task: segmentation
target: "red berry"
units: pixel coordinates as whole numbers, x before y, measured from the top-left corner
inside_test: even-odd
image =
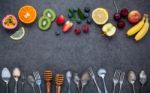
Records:
[[[82,31],[85,33],[88,33],[89,31],[89,26],[86,24],[85,23],[82,27]]]
[[[123,29],[126,25],[124,21],[122,20],[120,20],[117,25],[118,28]]]
[[[115,13],[114,16],[114,20],[118,21],[122,18],[121,17],[120,13]]]
[[[62,15],[61,15],[57,17],[56,22],[58,25],[63,25],[65,22],[65,17]]]
[[[128,9],[127,8],[123,8],[120,13],[122,17],[127,17],[129,13]]]
[[[81,32],[80,28],[76,28],[74,31],[76,35],[79,35]]]

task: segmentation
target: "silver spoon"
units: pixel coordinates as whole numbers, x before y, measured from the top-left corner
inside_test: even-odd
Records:
[[[132,83],[133,92],[135,93],[135,88],[134,84],[136,80],[136,76],[134,72],[133,71],[129,71],[128,76],[128,80],[131,85]]]
[[[108,92],[105,82],[104,78],[105,78],[107,71],[105,69],[101,68],[102,69],[99,69],[97,73],[98,73],[98,76],[102,78],[104,86],[105,93],[109,93]]]
[[[6,67],[2,69],[2,71],[1,76],[3,80],[6,84],[7,89],[7,93],[9,92],[8,85],[9,82],[11,77],[11,74],[8,68],[6,68]]]
[[[84,86],[85,86],[90,79],[89,73],[88,72],[84,72],[81,78],[82,87],[81,88],[81,93],[83,93]]]
[[[79,93],[80,93],[80,79],[77,73],[75,73],[74,76],[74,82],[76,85]]]
[[[67,79],[69,85],[68,92],[69,93],[70,93],[71,81],[72,75],[71,71],[67,71],[66,75],[66,79]]]
[[[36,93],[34,83],[35,85],[35,80],[33,76],[31,75],[29,75],[27,81],[28,79],[28,83],[32,86],[34,93]]]
[[[141,92],[143,93],[143,87],[147,81],[147,76],[144,70],[142,70],[139,75],[140,80],[139,80],[142,86],[141,87]]]
[[[13,73],[12,74],[15,80],[15,86],[14,93],[18,93],[18,81],[21,75],[21,72],[19,68],[17,67],[13,69]]]

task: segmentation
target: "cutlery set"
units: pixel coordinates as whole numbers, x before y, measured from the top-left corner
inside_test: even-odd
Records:
[[[71,81],[72,79],[77,88],[78,92],[79,93],[84,93],[84,87],[88,84],[89,80],[92,80],[94,82],[95,86],[97,89],[97,93],[109,93],[105,82],[105,78],[107,74],[107,70],[103,68],[100,68],[97,72],[97,74],[95,74],[92,68],[93,67],[89,67],[83,74],[82,72],[81,78],[78,73],[72,73],[72,71],[67,71],[66,73],[66,77],[62,74],[56,74],[55,78],[56,92],[57,93],[61,93],[61,89],[64,82],[65,77],[66,78],[68,85],[68,93],[71,93]],[[14,80],[15,80],[14,93],[18,93],[18,82],[20,79],[21,83],[21,89],[22,93],[24,93],[24,85],[27,80],[28,84],[32,87],[34,93],[38,93],[35,88],[37,85],[39,93],[42,93],[41,85],[42,83],[42,79],[40,74],[39,71],[35,71],[30,75],[27,76],[25,72],[21,71],[18,67],[15,67],[11,73],[7,67],[6,67],[2,69],[1,75],[2,79],[6,84],[6,93],[9,93],[9,89],[8,86],[9,82],[13,76]],[[117,93],[116,91],[116,87],[118,83],[119,85],[119,93],[121,93],[121,90],[124,82],[125,76],[125,72],[124,72],[120,70],[115,70],[114,75],[112,79],[114,85],[113,87],[113,91],[110,93]],[[52,71],[48,69],[44,71],[43,76],[44,82],[45,80],[46,93],[52,93],[51,90],[52,83],[53,77]],[[135,83],[137,79],[136,75],[134,71],[129,71],[128,74],[128,82],[132,85],[133,93],[136,93],[135,88]],[[144,86],[147,82],[147,76],[144,70],[142,70],[139,74],[139,81],[141,85],[141,93],[143,93],[143,88]],[[103,84],[104,92],[103,92],[99,86],[99,85],[96,79],[96,75],[97,76],[100,78],[101,78]]]

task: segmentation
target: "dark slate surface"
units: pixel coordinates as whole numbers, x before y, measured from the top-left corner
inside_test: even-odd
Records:
[[[141,42],[137,43],[131,38],[126,38],[125,34],[127,30],[130,26],[129,24],[124,30],[118,30],[116,35],[112,39],[108,39],[100,35],[100,28],[93,23],[90,27],[90,34],[81,34],[80,36],[76,36],[71,30],[69,33],[65,34],[62,33],[60,36],[55,36],[54,32],[57,30],[61,30],[61,27],[58,27],[55,22],[52,27],[49,31],[45,32],[40,31],[37,27],[37,21],[32,25],[27,26],[20,23],[19,27],[24,26],[26,31],[25,37],[20,41],[14,41],[9,38],[11,32],[5,31],[0,25],[0,68],[4,67],[8,67],[12,70],[16,66],[18,66],[29,74],[30,74],[35,70],[39,70],[41,74],[46,68],[50,68],[54,74],[59,73],[65,73],[69,69],[80,74],[90,66],[92,66],[95,72],[102,67],[107,69],[108,73],[106,77],[106,84],[108,88],[108,93],[112,93],[113,87],[112,79],[115,69],[120,69],[126,72],[130,70],[134,70],[138,74],[143,68],[149,76],[150,72],[149,68],[150,66],[149,59],[150,61],[150,32]],[[57,14],[67,14],[67,8],[73,7],[77,7],[84,8],[85,6],[89,6],[93,9],[99,7],[104,7],[109,10],[110,18],[109,22],[114,22],[112,16],[115,11],[112,1],[113,0],[54,0],[0,0],[0,20],[5,15],[11,13],[16,15],[19,8],[23,5],[28,4],[33,5],[37,9],[38,13],[38,17],[40,17],[44,9],[50,7],[56,10]],[[150,5],[149,0],[118,0],[117,3],[119,4],[120,8],[128,6],[129,10],[137,9],[143,13],[147,13],[150,15],[149,9]],[[94,83],[91,80],[85,88],[84,93],[97,93]],[[121,93],[132,93],[131,85],[127,82],[127,78],[126,76],[122,91]],[[0,79],[0,93],[6,93],[5,83]],[[25,93],[33,93],[32,89],[26,82],[25,89]],[[77,90],[72,81],[71,84],[71,93],[77,93]],[[14,80],[12,78],[10,85],[10,93],[13,93],[14,84]],[[144,88],[145,93],[150,93],[150,82]],[[62,89],[62,93],[67,93],[67,83],[65,79],[65,83]],[[140,83],[136,81],[135,85],[136,89],[136,93],[140,93],[139,89],[140,87]],[[97,79],[101,89],[103,89],[102,83],[101,79],[97,77]],[[55,86],[53,83],[53,88],[52,93],[55,93]],[[43,93],[44,93],[44,84],[42,84]],[[148,81],[150,79],[148,76]],[[21,93],[21,91],[18,92]]]

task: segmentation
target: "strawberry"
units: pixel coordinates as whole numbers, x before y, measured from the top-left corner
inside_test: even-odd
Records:
[[[73,24],[71,21],[67,21],[63,27],[63,31],[62,29],[63,32],[67,32],[72,28]]]
[[[65,22],[65,17],[62,15],[61,15],[57,17],[56,22],[58,25],[63,25]]]

